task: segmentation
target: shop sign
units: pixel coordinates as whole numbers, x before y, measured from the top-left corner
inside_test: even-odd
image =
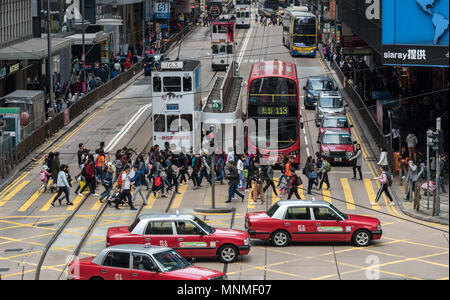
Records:
[[[20,64],[18,63],[16,64],[15,64],[9,67],[9,74],[13,73],[19,70],[20,68]]]

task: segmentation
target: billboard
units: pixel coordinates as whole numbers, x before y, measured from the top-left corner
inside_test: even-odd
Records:
[[[388,1],[382,1],[382,52],[383,64],[388,65],[441,66],[448,67],[449,35],[449,2],[446,0],[392,0]]]

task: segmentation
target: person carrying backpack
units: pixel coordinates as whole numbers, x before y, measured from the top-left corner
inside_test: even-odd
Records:
[[[380,198],[382,193],[384,192],[389,199],[390,201],[390,205],[393,206],[395,205],[392,197],[389,192],[388,187],[390,187],[392,183],[392,175],[386,172],[386,171],[383,166],[379,169],[381,170],[381,175],[378,177],[370,179],[373,180],[377,180],[380,182],[381,186],[376,196],[375,202],[371,202],[370,204],[373,205],[377,204]]]
[[[329,173],[331,170],[331,164],[322,156],[320,156],[319,159],[320,163],[321,161],[321,166],[318,172],[321,174],[321,178],[320,183],[318,189],[321,190],[324,182],[327,184],[327,188],[329,191],[330,187],[328,175],[328,171]]]
[[[295,168],[291,168],[291,170],[290,170],[292,174],[291,179],[289,183],[289,187],[290,191],[287,200],[290,200],[293,194],[295,194],[296,198],[299,200],[301,200],[301,198],[299,194],[298,193],[298,188],[301,184],[302,186],[302,181],[300,177],[295,173]]]

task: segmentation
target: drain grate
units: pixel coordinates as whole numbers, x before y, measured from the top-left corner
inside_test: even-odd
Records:
[[[24,249],[22,248],[15,248],[11,249],[6,249],[3,251],[9,253],[14,252],[20,252]]]

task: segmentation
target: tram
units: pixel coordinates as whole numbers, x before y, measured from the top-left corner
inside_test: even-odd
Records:
[[[231,64],[233,60],[234,46],[235,20],[235,17],[231,15],[221,15],[215,20],[211,24],[211,36],[212,58],[212,68],[214,71],[219,70],[226,70],[227,66]]]
[[[152,115],[153,145],[162,145],[169,141],[172,151],[181,150],[187,151],[193,146],[196,141],[194,140],[200,124],[200,118],[195,113],[201,111],[201,61],[189,60],[183,61],[165,61],[161,62],[159,69],[151,73],[152,87]]]
[[[251,1],[249,0],[234,0],[234,5],[236,17],[236,27],[244,27],[249,28],[251,23]]]

